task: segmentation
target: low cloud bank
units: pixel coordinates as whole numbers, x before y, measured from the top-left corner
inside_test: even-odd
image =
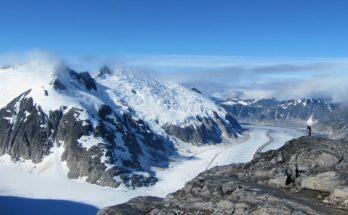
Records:
[[[28,52],[0,54],[0,65],[4,66],[35,61],[56,62],[62,59],[67,65],[79,71],[94,71],[102,65],[108,65],[112,67],[124,67],[128,71],[144,76],[150,76],[167,81],[179,82],[189,87],[195,87],[207,94],[220,97],[236,97],[247,98],[274,97],[280,99],[287,99],[305,97],[320,97],[331,98],[336,102],[344,102],[348,101],[346,94],[348,91],[348,59],[322,58],[261,58],[221,56],[189,56],[171,55],[155,56],[147,55],[143,56],[139,55],[125,56],[96,55],[84,56],[66,56],[59,58],[55,55],[37,50]]]
[[[321,97],[330,98],[335,102],[344,102],[348,101],[348,97],[346,95],[348,91],[348,59],[319,58],[311,59],[255,58],[222,58],[218,62],[215,57],[212,59],[206,58],[200,59],[203,63],[199,65],[199,59],[193,57],[191,63],[188,56],[185,61],[179,60],[176,65],[172,62],[169,67],[166,59],[162,64],[157,62],[153,63],[154,71],[158,71],[156,77],[169,81],[177,81],[191,87],[195,87],[208,94],[216,96],[227,97],[255,98],[266,97],[274,97],[280,99],[287,99],[309,97]],[[138,62],[135,64],[140,72],[142,69]],[[147,68],[152,63],[148,61]]]

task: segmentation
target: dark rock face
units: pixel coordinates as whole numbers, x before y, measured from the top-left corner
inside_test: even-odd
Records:
[[[116,122],[109,119],[104,116],[104,110],[109,108],[103,107],[100,112],[103,117],[94,130],[89,121],[81,121],[76,119],[75,115],[81,111],[77,109],[72,109],[65,114],[62,119],[58,129],[57,140],[64,143],[64,152],[62,155],[62,161],[66,160],[69,168],[68,177],[70,178],[87,177],[87,182],[105,186],[117,187],[121,182],[128,186],[135,187],[144,186],[155,183],[157,180],[153,172],[150,172],[148,177],[137,174],[133,174],[133,171],[141,171],[148,172],[148,169],[144,169],[139,162],[139,157],[144,153],[139,141],[136,138],[136,133],[131,133],[132,129],[139,129],[140,125],[133,121],[131,117],[125,115]],[[154,148],[151,155],[154,161],[160,158],[164,167],[168,162],[168,153],[167,148],[162,145],[164,140],[160,139],[153,141],[154,134],[150,134],[143,139],[147,139],[149,145],[153,144],[154,146],[159,145],[162,147],[160,153],[154,153]],[[82,147],[78,140],[81,136],[89,136],[89,134],[104,139],[98,145],[94,145],[89,149]],[[115,133],[122,133],[123,137],[120,141],[124,142],[125,146],[117,146],[122,144],[116,141]],[[129,151],[129,158],[125,159],[118,156],[118,151],[122,152]],[[121,177],[119,181],[114,180],[115,176]],[[101,162],[103,156],[105,160],[105,163]],[[152,165],[156,165],[155,161]],[[108,169],[107,165],[111,166]],[[121,163],[118,165],[114,164]]]
[[[298,139],[290,141],[280,149],[264,153],[256,154],[253,160],[249,163],[216,167],[202,173],[194,179],[186,184],[184,188],[168,196],[160,201],[144,197],[140,199],[136,198],[127,203],[103,209],[97,214],[102,215],[120,214],[125,215],[137,208],[137,214],[348,214],[348,171],[348,141],[336,141],[313,137],[303,137]]]
[[[196,119],[199,123],[199,125],[177,126],[172,124],[168,124],[163,126],[164,130],[169,134],[174,136],[179,139],[185,142],[191,143],[196,145],[200,144],[213,143],[222,143],[224,137],[229,138],[236,138],[237,133],[241,133],[242,129],[238,122],[229,114],[227,114],[225,119],[221,119],[217,113],[214,113],[214,117],[210,118],[203,118],[197,117]]]
[[[109,67],[105,66],[104,66],[100,68],[98,73],[97,76],[97,77],[102,78],[104,78],[108,76],[113,74],[113,73]]]
[[[95,83],[94,79],[90,76],[89,72],[83,72],[78,74],[78,79],[83,81],[86,87],[86,89],[91,90],[97,91],[96,83]]]
[[[22,94],[0,110],[0,155],[9,154],[14,161],[25,160],[31,160],[35,163],[40,163],[46,156],[51,155],[48,159],[59,157],[68,168],[67,177],[85,180],[88,182],[104,186],[118,187],[122,183],[130,187],[146,186],[155,183],[157,179],[152,167],[168,167],[170,157],[177,154],[174,144],[175,140],[151,122],[144,122],[127,103],[118,100],[119,95],[111,93],[112,89],[93,79],[88,72],[79,73],[66,67],[63,63],[59,63],[54,66],[51,80],[47,83],[43,83],[39,92],[36,88]],[[237,121],[230,115],[223,118],[215,112],[213,116],[209,113],[208,117],[194,119],[195,125],[185,127],[165,126],[167,132],[182,140],[196,144],[205,143],[218,143],[226,138],[235,137],[241,128]],[[103,67],[97,77],[109,76],[113,73],[109,68]],[[129,96],[140,93],[133,89]],[[161,85],[157,82],[155,90],[163,90],[157,88]],[[47,102],[47,105],[39,102]]]
[[[90,76],[89,72],[86,72],[78,73],[64,66],[61,66],[63,67],[59,69],[63,71],[59,71],[62,73],[66,73],[68,75],[70,83],[72,83],[75,87],[80,88],[80,86],[84,86],[87,90],[92,90],[97,91],[97,87],[94,79]],[[55,90],[68,90],[67,87],[68,86],[65,86],[59,78],[55,78],[52,82],[52,84]]]
[[[0,155],[7,154],[11,155],[12,159],[16,161],[20,159],[31,159],[34,163],[38,163],[42,160],[43,156],[48,155],[49,151],[53,144],[50,138],[52,134],[50,128],[49,119],[43,112],[39,105],[37,108],[33,103],[33,99],[24,97],[31,91],[29,90],[16,98],[5,107],[0,110]]]
[[[99,111],[98,121],[95,126],[88,120],[80,120],[79,115],[86,110],[62,107],[58,110],[51,110],[48,115],[42,111],[40,106],[33,103],[33,99],[27,95],[31,92],[27,91],[16,98],[5,107],[0,110],[0,155],[8,153],[15,162],[21,159],[28,159],[36,163],[41,162],[44,157],[50,154],[54,144],[58,147],[63,144],[64,150],[60,161],[66,161],[69,171],[67,177],[72,178],[86,177],[87,182],[105,186],[116,187],[121,183],[131,187],[147,186],[158,181],[150,166],[167,167],[170,156],[176,153],[171,141],[162,136],[153,133],[146,123],[139,119],[135,119],[127,113],[117,114],[107,105],[102,106]],[[98,138],[99,143],[95,144],[89,148],[83,146],[82,137]],[[147,174],[139,174],[133,172],[144,172]]]
[[[202,94],[202,92],[196,88],[192,87],[194,88],[191,88],[191,90],[197,93]]]

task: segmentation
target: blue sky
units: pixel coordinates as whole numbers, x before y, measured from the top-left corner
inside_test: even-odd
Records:
[[[76,0],[32,0],[28,1],[10,0],[0,0],[0,52],[12,52],[36,49],[48,51],[60,55],[89,55],[93,54],[116,55],[134,54],[155,55],[209,55],[285,57],[347,57],[348,43],[348,1],[342,0],[227,0]]]
[[[343,0],[29,0],[0,0],[0,64],[11,64],[36,59],[45,60],[55,58],[61,59],[76,70],[94,70],[103,64],[114,65],[129,68],[135,72],[180,82],[186,85],[195,87],[214,95],[253,97],[273,96],[283,99],[308,96],[323,97],[330,97],[337,101],[347,101],[348,81],[348,1]]]

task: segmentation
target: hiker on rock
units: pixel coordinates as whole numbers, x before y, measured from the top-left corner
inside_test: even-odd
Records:
[[[311,136],[312,132],[312,130],[311,126],[307,126],[308,136]]]

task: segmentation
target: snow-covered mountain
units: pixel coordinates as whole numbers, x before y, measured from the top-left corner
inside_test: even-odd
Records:
[[[106,91],[116,105],[124,107],[138,117],[143,119],[148,122],[154,127],[159,127],[165,130],[169,134],[174,136],[182,141],[194,144],[211,143],[218,143],[224,140],[228,140],[231,138],[236,138],[238,133],[241,129],[238,122],[222,108],[218,106],[212,101],[196,91],[188,89],[177,83],[164,83],[157,80],[147,78],[143,78],[128,74],[122,70],[112,72],[108,67],[103,67],[96,75],[97,82],[108,88]]]
[[[248,99],[244,100],[240,99],[228,99],[223,101],[219,101],[218,104],[223,107],[234,116],[239,120],[244,122],[263,123],[294,123],[314,121],[323,120],[328,118],[332,112],[335,106],[330,103],[328,99],[320,99],[310,98],[296,99],[283,101],[279,101],[274,98],[263,98],[261,99]]]
[[[127,74],[119,70],[113,71],[106,67],[99,69],[94,79],[88,72],[78,73],[68,68],[62,63],[51,63],[33,62],[29,64],[0,68],[0,77],[1,83],[0,118],[0,156],[6,154],[14,161],[32,161],[32,167],[52,157],[58,157],[61,168],[69,178],[79,178],[98,185],[116,187],[122,183],[128,186],[142,186],[151,184],[156,182],[156,174],[151,167],[168,167],[170,156],[177,155],[176,146],[178,142],[183,141],[194,144],[217,143],[237,137],[240,127],[237,121],[224,110],[211,101],[198,93],[185,88],[180,85],[163,83],[155,80],[142,78]]]
[[[294,99],[283,101],[279,101],[273,98],[251,99],[234,99],[216,100],[217,104],[224,108],[235,117],[238,121],[246,123],[269,125],[279,124],[288,126],[293,125],[299,126],[312,125],[316,130],[327,134],[334,138],[341,138],[346,136],[348,132],[348,111],[347,104],[343,104],[331,103],[329,99],[311,98]]]
[[[343,103],[341,104],[335,106],[337,106],[332,112],[329,116],[328,118],[323,119],[318,122],[327,129],[329,130],[330,137],[331,136],[337,138],[344,138],[348,140],[348,103]]]

